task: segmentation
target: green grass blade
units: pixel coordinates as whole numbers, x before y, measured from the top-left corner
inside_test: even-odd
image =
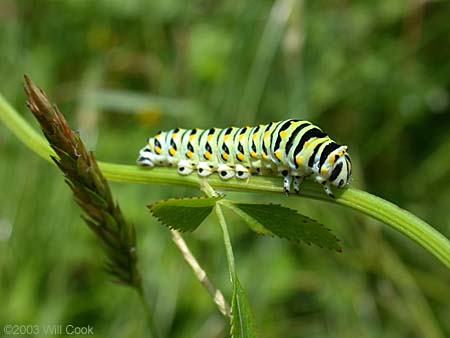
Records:
[[[239,108],[239,116],[244,117],[246,121],[254,120],[260,103],[263,96],[264,90],[268,79],[272,64],[282,42],[284,33],[290,17],[296,4],[295,0],[276,0],[272,6],[269,19],[263,31],[255,56],[255,60],[251,68],[241,102]],[[238,121],[238,124],[243,124],[245,121]]]

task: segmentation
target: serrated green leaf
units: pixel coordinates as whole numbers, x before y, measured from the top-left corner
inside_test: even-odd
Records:
[[[342,250],[338,239],[325,227],[313,219],[298,213],[297,211],[280,205],[272,204],[261,204],[229,203],[227,202],[226,206],[228,206],[240,216],[250,227],[254,231],[260,234],[277,236],[283,238],[297,242],[300,241],[338,251]]]
[[[238,279],[236,273],[234,276],[234,285],[232,302],[231,309],[231,338],[257,338],[256,329],[254,323],[253,315],[246,295]]]
[[[194,231],[211,212],[217,201],[224,197],[222,196],[218,197],[182,198],[173,199],[175,198],[160,201],[148,206],[154,216],[163,224],[169,227],[183,232],[190,231]]]

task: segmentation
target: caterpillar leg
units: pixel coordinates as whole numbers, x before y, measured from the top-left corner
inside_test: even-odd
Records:
[[[245,167],[239,164],[237,164],[235,168],[235,174],[237,178],[242,179],[246,179],[250,177],[251,175],[250,171]]]
[[[217,170],[216,169],[213,165],[211,165],[206,162],[200,162],[197,166],[197,172],[199,176],[206,177],[210,175]]]
[[[292,182],[292,177],[288,171],[287,170],[283,170],[281,173],[284,178],[284,191],[287,197],[288,196],[289,196],[291,186]]]
[[[260,167],[259,173],[258,171],[259,175],[266,176],[270,176],[274,174],[274,172],[270,169],[262,167],[261,169]]]
[[[297,195],[299,194],[299,192],[300,186],[304,179],[304,176],[294,176],[293,184],[294,186],[294,190]]]
[[[227,180],[230,179],[235,176],[235,174],[234,169],[225,164],[219,164],[218,168],[217,170],[221,179]]]
[[[315,179],[315,181],[323,186],[325,192],[329,197],[334,198],[336,198],[335,197],[330,187],[330,183],[324,178],[319,176],[316,176]]]
[[[182,175],[187,175],[191,174],[194,170],[195,168],[189,161],[185,160],[181,160],[178,164],[178,173]]]
[[[334,199],[335,197],[328,183],[327,183],[323,185],[324,187],[325,193],[330,197]]]

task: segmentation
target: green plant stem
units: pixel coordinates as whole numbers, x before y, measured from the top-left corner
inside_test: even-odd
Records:
[[[353,189],[344,193],[339,203],[343,205],[362,212],[390,226],[401,233],[405,235],[417,243],[431,253],[450,269],[450,241],[443,235],[428,224],[414,215],[392,203],[363,191]]]
[[[0,92],[0,118],[5,124],[25,145],[47,161],[53,163],[53,161],[49,155],[56,155],[52,148],[49,145],[45,138],[29,125],[27,121],[20,115],[14,109],[5,99]]]
[[[217,203],[215,207],[215,212],[219,221],[222,230],[224,242],[225,247],[226,251],[228,266],[230,274],[230,279],[232,284],[234,284],[234,279],[236,275],[234,256],[230,239],[225,218],[222,211],[221,207],[219,203]]]
[[[362,191],[355,189],[335,190],[336,199],[331,199],[325,194],[321,186],[308,180],[302,184],[300,196],[329,202],[352,208],[386,224],[405,235],[420,245],[441,261],[450,270],[450,241],[428,224],[407,211],[385,200]],[[118,182],[129,183],[154,184],[167,184],[197,187],[201,187],[205,180],[196,175],[182,176],[175,170],[168,168],[154,168],[150,170],[132,165],[124,165],[99,162],[99,166],[107,179]],[[49,161],[49,155],[53,153],[43,137],[39,136],[28,124],[0,95],[0,117],[19,139],[32,150],[45,159]],[[216,190],[224,190],[248,192],[283,193],[280,177],[261,177],[253,176],[247,181],[234,179],[227,181],[222,180],[217,175],[213,175],[206,181]]]
[[[220,224],[223,236],[224,244],[225,246],[228,265],[230,276],[231,283],[234,285],[234,280],[236,275],[235,262],[230,238],[225,218],[223,212],[219,203],[216,203],[215,208],[215,212]],[[201,186],[202,191],[209,197],[214,197],[218,196],[217,192],[215,191],[207,181],[202,181]]]

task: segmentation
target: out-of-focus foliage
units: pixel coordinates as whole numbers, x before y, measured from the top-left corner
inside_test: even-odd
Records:
[[[0,91],[29,118],[22,89],[22,74],[27,73],[50,95],[100,159],[131,164],[150,133],[174,127],[204,127],[262,123],[293,117],[309,119],[349,147],[355,166],[354,185],[409,209],[450,237],[450,94],[450,3],[446,1],[297,1],[293,0],[201,1],[154,0],[150,1],[89,0],[1,0],[0,5]],[[342,242],[342,254],[255,235],[230,213],[232,238],[240,281],[248,296],[261,337],[445,337],[450,335],[450,274],[433,258],[413,243],[372,221],[348,211],[319,203],[279,197],[236,194],[231,197],[244,201],[275,202],[292,207],[332,228]],[[130,296],[130,290],[113,285],[101,271],[101,247],[81,222],[80,213],[58,171],[25,149],[4,126],[0,128],[0,323],[17,323],[93,325],[96,335],[112,337],[137,337],[145,331],[144,317],[138,299]],[[206,292],[183,261],[171,241],[167,229],[151,218],[145,205],[163,198],[200,194],[180,187],[114,185],[113,189],[126,215],[136,224],[141,272],[154,304],[155,318],[164,334],[171,337],[226,337],[229,329]],[[218,225],[211,216],[194,234],[185,236],[196,256],[213,280],[231,298],[225,255]]]

